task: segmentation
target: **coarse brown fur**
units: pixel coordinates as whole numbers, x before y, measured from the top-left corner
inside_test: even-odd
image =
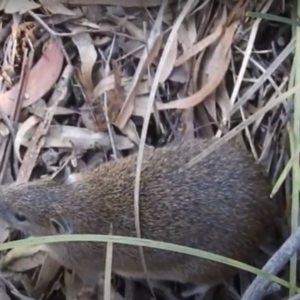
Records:
[[[140,208],[140,221],[142,237],[201,249],[245,262],[252,258],[266,229],[276,214],[275,203],[269,197],[271,186],[261,167],[256,164],[251,155],[239,147],[228,143],[189,168],[184,168],[185,163],[208,147],[213,142],[196,139],[145,152],[141,177],[139,202]],[[28,183],[3,186],[0,191],[0,215],[14,227],[18,228],[30,235],[37,236],[51,234],[50,218],[59,222],[66,233],[85,233],[108,234],[112,223],[114,235],[136,236],[134,216],[134,191],[136,168],[136,154],[120,160],[108,162],[91,171],[77,175],[75,182],[44,179]],[[149,278],[201,284],[216,284],[226,279],[235,272],[228,266],[186,255],[160,250],[144,248]],[[104,270],[106,245],[101,243],[83,243],[50,244],[49,248],[53,256],[67,267],[72,269],[88,282],[97,282],[99,272]],[[118,274],[135,278],[144,278],[138,247],[114,244],[113,271]],[[18,213],[27,218],[24,222],[16,219]]]

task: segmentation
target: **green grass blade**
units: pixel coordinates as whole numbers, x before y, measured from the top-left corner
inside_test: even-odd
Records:
[[[61,235],[29,238],[0,244],[0,251],[20,247],[34,246],[48,243],[67,242],[73,241],[74,242],[84,241],[101,242],[107,242],[137,246],[153,248],[185,254],[221,263],[258,275],[283,286],[297,291],[300,294],[300,289],[292,285],[284,280],[277,277],[266,272],[241,262],[215,254],[205,251],[184,246],[168,243],[144,239],[129,237],[106,235],[70,234],[72,235]]]

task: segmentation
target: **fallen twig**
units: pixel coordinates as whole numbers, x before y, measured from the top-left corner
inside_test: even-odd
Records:
[[[263,270],[271,274],[276,275],[284,266],[289,260],[297,251],[300,247],[300,226],[299,228],[291,235],[274,255],[268,261],[263,268]],[[268,292],[271,283],[269,280],[259,276],[258,275],[248,288],[244,294],[241,300],[259,300],[263,298]]]

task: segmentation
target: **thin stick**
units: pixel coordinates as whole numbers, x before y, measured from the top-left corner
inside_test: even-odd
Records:
[[[290,236],[280,248],[269,260],[265,265],[262,270],[270,274],[275,275],[287,264],[289,260],[297,251],[300,247],[300,227],[298,227],[296,231]],[[258,275],[255,279],[247,289],[243,296],[241,300],[259,300],[263,298],[268,292],[268,288],[270,287],[271,282],[268,280]]]

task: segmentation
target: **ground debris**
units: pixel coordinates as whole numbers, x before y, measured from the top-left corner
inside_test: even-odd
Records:
[[[289,160],[290,148],[288,141],[292,106],[290,96],[282,96],[289,88],[289,79],[296,42],[292,38],[291,25],[249,16],[249,11],[291,18],[293,13],[292,1],[217,0],[169,1],[160,15],[162,0],[61,0],[19,1],[0,1],[1,16],[0,49],[0,179],[3,184],[18,180],[24,182],[43,176],[52,176],[64,169],[70,172],[79,172],[112,159],[117,159],[138,150],[144,120],[149,119],[146,147],[156,147],[177,140],[193,136],[209,138],[215,136],[230,139],[242,130],[242,141],[252,152],[255,159],[264,164],[269,175],[276,181]],[[65,270],[42,249],[2,253],[3,283],[0,277],[0,299],[7,300],[11,299],[88,300],[103,298],[103,285],[97,291],[84,286],[70,270]],[[112,281],[113,299],[149,299],[152,295],[145,283],[128,281],[113,275]],[[241,271],[233,283],[210,290],[203,299],[239,299],[254,277]],[[286,237],[287,226],[284,221],[279,234],[276,226],[254,262],[261,268]],[[180,299],[181,292],[189,287],[174,283],[160,283],[153,290],[159,299]],[[291,179],[288,175],[292,167],[291,162],[285,176],[276,187],[287,201],[287,210],[291,204]],[[0,223],[1,242],[22,237],[19,232],[8,232],[7,225]],[[283,299],[285,292],[277,291],[267,299]],[[189,3],[192,7],[185,16],[183,12]],[[286,278],[287,269],[283,269],[281,276]],[[153,100],[153,104],[148,111],[147,104]]]

